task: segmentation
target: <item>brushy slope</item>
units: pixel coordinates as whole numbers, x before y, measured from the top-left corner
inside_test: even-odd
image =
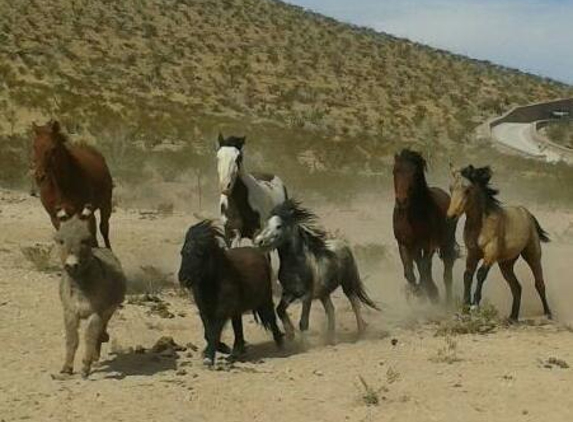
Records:
[[[97,142],[105,151],[120,179],[141,178],[141,160],[156,164],[165,179],[173,179],[182,168],[204,166],[217,130],[246,133],[253,144],[254,165],[266,164],[297,178],[301,169],[337,173],[343,170],[368,174],[383,172],[391,152],[402,145],[415,145],[430,155],[459,149],[468,143],[471,131],[479,122],[514,105],[573,94],[571,87],[531,75],[458,56],[387,35],[341,23],[277,1],[263,0],[2,0],[0,10],[0,110],[5,117],[0,123],[3,146],[0,160],[18,164],[1,175],[5,183],[13,183],[21,178],[30,121],[58,117],[73,136]],[[183,147],[185,154],[171,151]]]

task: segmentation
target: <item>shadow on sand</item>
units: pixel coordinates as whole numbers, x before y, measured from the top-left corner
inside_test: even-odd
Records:
[[[129,376],[152,376],[162,372],[175,370],[177,367],[177,362],[178,356],[175,354],[167,356],[162,356],[161,354],[149,353],[142,353],[130,352],[116,355],[107,360],[103,361],[94,373],[99,374],[104,373],[103,377],[107,379],[122,379]]]

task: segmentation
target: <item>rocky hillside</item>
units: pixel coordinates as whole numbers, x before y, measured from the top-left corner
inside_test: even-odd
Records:
[[[0,102],[1,162],[22,162],[30,123],[57,116],[72,135],[100,143],[121,177],[128,178],[141,169],[140,159],[168,163],[165,178],[182,166],[204,163],[216,131],[247,133],[258,158],[296,176],[302,166],[318,171],[349,169],[367,174],[386,167],[388,155],[399,145],[414,144],[428,152],[447,151],[467,141],[472,128],[486,117],[499,113],[512,105],[573,94],[572,87],[484,62],[472,60],[387,35],[341,23],[275,0],[3,0],[0,4]],[[12,183],[22,176],[21,165],[15,165],[1,175],[5,183]],[[186,148],[188,160],[176,160],[182,154],[168,154],[175,148]]]

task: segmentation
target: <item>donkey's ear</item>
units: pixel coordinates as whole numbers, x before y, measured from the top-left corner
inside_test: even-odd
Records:
[[[60,124],[57,120],[53,120],[50,122],[50,126],[53,133],[60,133],[61,128]]]
[[[70,217],[67,213],[65,209],[61,207],[57,208],[56,216],[59,221],[62,222],[67,221]]]

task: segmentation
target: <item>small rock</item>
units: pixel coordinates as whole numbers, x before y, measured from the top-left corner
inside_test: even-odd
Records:
[[[177,376],[183,376],[187,374],[187,371],[184,369],[179,369],[176,373]]]
[[[188,315],[184,312],[179,312],[176,314],[180,317],[185,317]]]
[[[522,415],[528,415],[529,414],[528,410],[523,409],[525,410],[522,411]]]
[[[562,359],[552,357],[547,360],[547,364],[557,366],[563,369],[565,369],[569,368],[569,366],[567,362]]]
[[[186,345],[187,348],[191,350],[196,352],[197,351],[200,349],[193,343],[192,342],[188,342]]]
[[[172,337],[168,336],[164,336],[159,339],[151,349],[151,353],[161,353],[167,350],[172,352],[181,351],[185,351],[186,349],[185,347],[180,345],[176,343]]]
[[[314,370],[316,371],[313,371],[313,374],[317,376],[322,376],[324,375],[322,371],[318,370]]]
[[[392,346],[396,346],[398,342],[398,339],[394,338],[392,339],[391,340],[391,344]]]

